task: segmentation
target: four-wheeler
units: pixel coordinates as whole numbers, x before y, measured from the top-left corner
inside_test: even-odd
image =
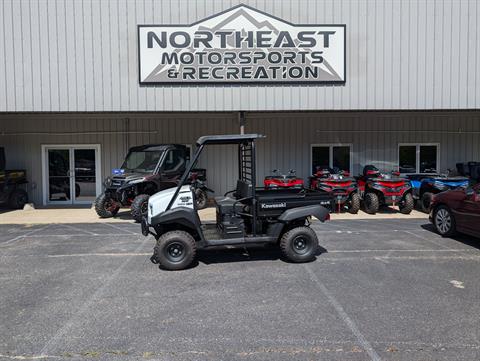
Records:
[[[303,179],[296,177],[296,171],[292,169],[289,171],[288,175],[284,174],[280,174],[280,173],[277,169],[273,169],[272,175],[264,177],[264,187],[267,189],[276,189],[293,188],[300,189],[304,187],[304,183]]]
[[[188,151],[186,145],[172,144],[150,144],[130,148],[125,160],[121,168],[113,170],[113,175],[107,178],[104,183],[105,191],[95,201],[95,210],[101,218],[114,217],[119,210],[121,206],[130,206],[132,217],[137,221],[141,221],[142,217],[147,214],[147,207],[149,197],[159,191],[176,186],[180,177],[185,171]]]
[[[480,183],[472,187],[451,189],[435,195],[432,198],[430,213],[430,220],[439,234],[446,237],[454,235],[457,231],[474,237],[480,237]]]
[[[411,174],[406,176],[410,181],[413,191],[413,196],[415,200],[417,200],[421,210],[425,212],[429,212],[431,200],[434,194],[438,194],[447,190],[454,189],[460,187],[466,188],[469,184],[469,179],[466,177],[452,177],[447,175],[431,174]]]
[[[0,204],[5,204],[14,209],[22,209],[28,201],[28,193],[21,187],[27,183],[26,174],[26,170],[6,170],[6,161],[4,148],[0,146]]]
[[[363,174],[356,178],[361,196],[363,200],[364,209],[366,213],[374,214],[378,211],[380,206],[385,205],[393,205],[397,204],[401,213],[410,214],[414,207],[414,201],[412,193],[412,189],[407,179],[400,177],[399,173],[385,174],[381,173],[374,165],[366,165],[363,170]]]
[[[330,204],[331,198],[327,193],[302,189],[289,189],[275,190],[256,187],[256,141],[265,137],[257,134],[239,134],[200,137],[197,142],[197,149],[192,160],[186,168],[176,188],[164,190],[150,197],[148,204],[148,216],[142,219],[142,234],[146,236],[152,234],[156,239],[152,261],[169,270],[177,270],[189,267],[195,261],[197,250],[221,246],[240,246],[277,244],[285,258],[292,262],[306,262],[315,259],[318,249],[318,240],[316,234],[310,227],[310,218],[313,216],[323,222],[330,218],[328,209],[319,204]],[[205,147],[211,145],[229,145],[238,145],[239,175],[235,189],[226,193],[223,197],[215,197],[216,215],[216,223],[201,223],[195,204],[195,193],[187,183],[190,170],[194,166]]]
[[[359,194],[356,180],[350,176],[348,172],[339,170],[338,168],[331,168],[317,167],[317,170],[315,174],[309,177],[309,188],[318,190],[332,194],[336,203],[337,213],[342,209],[346,209],[349,213],[354,214],[358,213],[361,203],[361,199]]]
[[[201,169],[196,169],[191,172],[189,177],[190,183],[194,189],[196,206],[199,210],[207,207],[208,201],[208,193],[214,193],[214,191],[206,186],[205,181],[205,172],[202,173],[198,171]]]

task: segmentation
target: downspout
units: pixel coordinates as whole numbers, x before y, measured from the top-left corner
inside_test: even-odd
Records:
[[[243,111],[239,111],[238,114],[238,120],[240,128],[240,134],[245,134],[245,127],[246,121],[245,112]]]

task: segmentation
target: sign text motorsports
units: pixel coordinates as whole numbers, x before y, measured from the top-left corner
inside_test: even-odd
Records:
[[[138,25],[140,84],[185,84],[244,83],[257,84],[280,83],[345,83],[345,25],[295,25],[244,5],[240,5],[190,25]]]

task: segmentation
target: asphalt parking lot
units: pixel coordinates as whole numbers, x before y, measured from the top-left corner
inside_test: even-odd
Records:
[[[424,219],[340,220],[314,224],[324,251],[314,263],[293,265],[280,260],[276,251],[261,249],[201,252],[198,265],[186,271],[174,272],[163,271],[149,261],[154,239],[140,236],[140,227],[132,223],[16,226],[0,224],[0,359],[133,360],[413,360],[480,360],[480,241],[464,237],[445,239],[435,234]]]

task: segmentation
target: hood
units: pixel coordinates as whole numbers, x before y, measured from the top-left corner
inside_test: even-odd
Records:
[[[117,175],[113,175],[109,176],[106,180],[106,184],[109,186],[115,187],[119,187],[129,183],[137,180],[141,181],[147,176],[149,176],[149,174],[141,173],[124,173],[126,174]],[[111,180],[110,185],[108,181],[108,180],[110,179]]]
[[[148,223],[151,224],[151,218],[165,212],[165,211],[175,192],[178,187],[172,187],[174,188],[169,188],[156,193],[149,198],[148,207]],[[189,185],[185,185],[181,187],[181,188],[171,208],[181,207],[185,207],[193,209],[193,195]]]

